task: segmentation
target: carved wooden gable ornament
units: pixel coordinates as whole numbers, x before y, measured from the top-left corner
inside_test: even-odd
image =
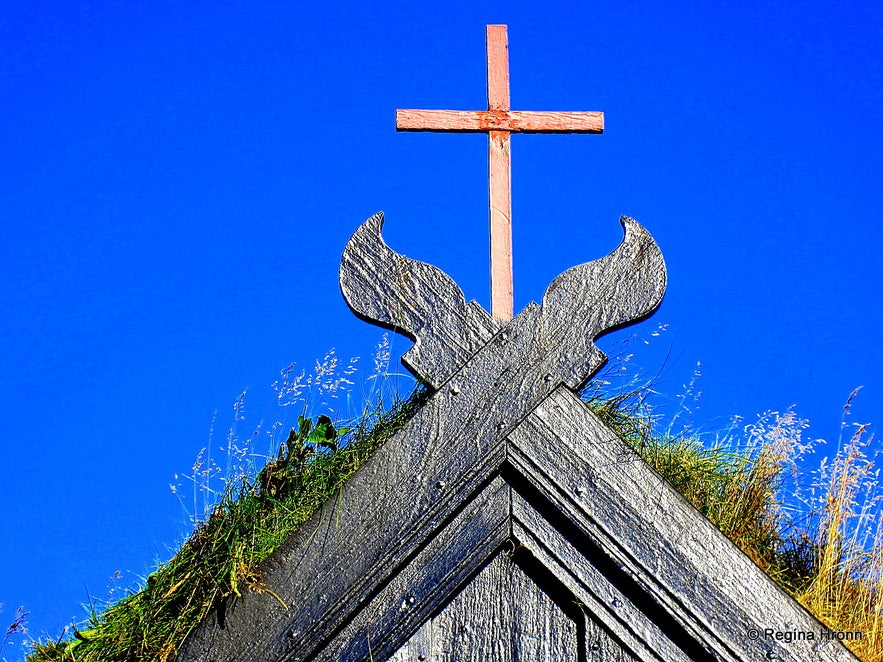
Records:
[[[601,334],[650,315],[660,303],[667,283],[661,251],[647,231],[634,220],[623,216],[624,240],[609,256],[566,270],[548,286],[541,305],[531,304],[509,321],[497,321],[474,301],[467,303],[460,288],[440,269],[395,253],[381,239],[382,213],[358,227],[345,249],[340,269],[341,292],[355,313],[366,320],[407,335],[415,342],[402,361],[435,391],[405,427],[385,443],[330,502],[286,542],[260,570],[266,592],[246,595],[201,625],[187,641],[179,659],[209,662],[324,660],[357,661],[509,661],[854,660],[845,647],[835,640],[769,639],[761,635],[766,628],[821,632],[824,628],[645,463],[589,410],[576,393],[607,359],[592,341]]]
[[[821,633],[823,627],[595,417],[575,393],[606,359],[591,341],[603,332],[650,314],[660,302],[666,285],[665,265],[655,241],[634,219],[622,218],[626,238],[610,256],[566,270],[549,285],[541,306],[532,304],[503,326],[474,302],[467,303],[458,286],[442,270],[395,253],[381,239],[381,213],[359,227],[344,251],[339,278],[346,301],[360,317],[410,336],[416,342],[402,361],[436,391],[405,428],[390,439],[318,514],[287,541],[260,572],[268,592],[238,599],[221,618],[208,621],[188,640],[182,659],[227,662],[246,660],[540,661],[631,660],[853,660],[851,654],[837,641],[785,641],[750,636],[771,626]]]

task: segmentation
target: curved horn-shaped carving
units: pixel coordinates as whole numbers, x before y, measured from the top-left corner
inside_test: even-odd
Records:
[[[463,292],[451,278],[440,269],[429,264],[408,258],[390,249],[382,239],[383,213],[379,212],[367,220],[355,231],[344,251],[339,272],[342,294],[353,312],[367,321],[406,335],[415,341],[415,346],[404,355],[403,361],[410,370],[433,386],[438,386],[489,339],[498,326],[483,309],[474,302],[466,303]]]
[[[598,260],[576,266],[560,274],[548,287],[543,297],[541,333],[547,338],[568,347],[572,366],[571,376],[566,382],[573,388],[580,388],[604,363],[607,357],[594,345],[593,340],[606,332],[649,316],[661,303],[666,288],[667,272],[660,249],[650,234],[634,219],[624,216],[620,220],[625,232],[624,240],[612,253]]]

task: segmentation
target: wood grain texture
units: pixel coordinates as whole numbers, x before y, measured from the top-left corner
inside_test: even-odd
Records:
[[[208,619],[187,643],[179,659],[221,662],[240,660],[379,660],[412,650],[427,622],[464,588],[465,579],[497,553],[502,540],[512,535],[512,547],[528,552],[586,610],[582,650],[603,660],[755,660],[772,653],[782,660],[854,660],[836,641],[815,647],[805,642],[753,642],[744,635],[749,627],[816,629],[820,626],[597,420],[569,390],[561,387],[533,410],[523,423],[488,447],[486,434],[458,447],[431,433],[446,411],[457,411],[454,401],[466,393],[441,392],[355,476],[336,500],[289,540],[260,571],[264,583],[291,606],[286,612],[271,595],[249,595],[228,609],[223,619]],[[442,652],[457,645],[458,632],[439,626],[429,639]],[[537,589],[516,585],[497,597],[514,609]],[[494,421],[492,409],[473,415],[473,422]],[[459,411],[454,417],[464,431],[475,431]],[[530,658],[486,657],[495,662]]]
[[[486,662],[490,660],[528,660],[536,662],[577,662],[579,648],[577,623],[507,554],[497,554],[443,609],[429,620],[390,658],[390,662],[414,662],[421,659],[430,662]]]
[[[624,608],[628,600],[656,619],[658,628],[693,659],[704,659],[700,653],[690,653],[691,641],[700,645],[709,660],[855,660],[842,643],[817,639],[822,625],[781,589],[691,505],[596,418],[570,390],[561,387],[509,435],[508,459],[529,486],[517,488],[513,501],[513,519],[517,529],[528,530],[558,562],[558,566],[586,578],[591,574],[580,569],[580,555],[590,559],[597,548],[610,560],[605,576],[625,593],[610,598]],[[540,503],[567,523],[564,530],[570,550],[554,543],[555,539],[525,505]],[[746,635],[751,628],[816,632],[816,641],[752,640]]]
[[[537,332],[547,345],[547,352],[561,355],[560,374],[568,373],[561,382],[578,391],[596,370],[589,367],[607,359],[592,342],[604,333],[639,320],[651,314],[661,303],[667,284],[667,272],[660,249],[648,232],[634,219],[622,215],[620,221],[625,233],[622,243],[610,254],[600,259],[572,267],[555,278],[545,291],[542,304],[542,323]]]
[[[510,110],[508,41],[506,25],[486,25],[486,32],[487,94],[488,110]]]
[[[588,648],[597,643],[597,649],[609,655],[615,650],[616,659],[652,660],[656,662],[685,662],[691,658],[678,647],[623,589],[605,575],[602,569],[583,553],[519,493],[514,492],[513,497],[513,540],[529,552],[563,584],[577,603],[583,606],[588,628],[608,633],[606,637],[588,637]]]
[[[653,311],[665,290],[665,267],[656,244],[638,223],[624,217],[625,240],[609,256],[565,271],[548,286],[541,307],[533,303],[501,329],[488,314],[466,301],[457,285],[439,269],[396,254],[382,242],[380,214],[365,222],[348,244],[341,266],[341,290],[357,314],[415,337],[412,362],[416,372],[427,371],[437,390],[403,430],[394,435],[311,520],[304,525],[258,570],[268,593],[250,594],[219,609],[188,638],[178,659],[205,662],[324,660],[400,660],[420,654],[438,660],[485,659],[495,662],[526,659],[651,660],[854,660],[838,642],[750,640],[749,628],[818,631],[820,626],[594,416],[573,392],[604,362],[593,341],[601,332]]]
[[[488,136],[489,148],[489,187],[490,209],[489,213],[490,241],[491,316],[501,324],[509,321],[513,316],[513,280],[511,183],[510,154],[511,147],[509,134],[505,132],[491,131]]]
[[[381,236],[384,219],[383,213],[379,212],[364,222],[353,235],[343,253],[339,274],[341,291],[348,305],[359,316],[368,321],[403,334],[414,340],[415,346],[403,356],[403,363],[417,376],[436,388],[473,355],[498,329],[498,325],[485,310],[475,302],[466,303],[463,292],[448,275],[434,266],[408,258],[393,251],[386,245]]]
[[[340,268],[341,289],[350,307],[363,318],[416,338],[415,345],[402,360],[419,376],[429,379],[432,386],[441,386],[460,364],[458,383],[471,380],[473,373],[485,382],[487,397],[512,399],[531,391],[535,395],[508,406],[521,412],[516,416],[507,416],[509,426],[561,382],[577,390],[607,359],[592,341],[606,331],[650,314],[660,304],[666,287],[666,269],[660,250],[648,232],[632,218],[620,218],[625,232],[623,242],[606,257],[566,270],[551,283],[544,294],[542,309],[532,303],[486,343],[497,324],[476,305],[466,305],[462,292],[449,276],[436,267],[400,256],[381,240],[382,215],[377,214],[362,225],[348,242]],[[510,385],[497,393],[500,384]]]
[[[323,645],[313,658],[317,661],[345,661],[356,659],[386,659],[423,623],[462,586],[479,567],[495,554],[509,536],[508,516],[510,497],[509,486],[498,476],[474,497],[447,525],[440,527],[415,556],[394,573],[382,589],[371,597],[370,604],[361,603],[342,629]]]
[[[247,653],[250,659],[288,659],[317,651],[328,637],[352,619],[367,598],[382,587],[414,551],[421,549],[438,529],[440,521],[468,502],[476,488],[504,463],[506,433],[526,416],[561,382],[577,373],[585,379],[600,364],[585,362],[585,338],[579,337],[579,324],[557,324],[533,304],[488,341],[447,380],[401,432],[395,435],[349,482],[336,499],[291,538],[261,571],[267,587],[293,608],[286,612],[272,595],[249,596],[227,611],[232,615],[204,625],[188,644],[186,659],[237,660]],[[396,317],[386,312],[376,300],[401,294],[361,271],[379,262],[345,257],[341,272],[349,265],[352,277],[342,273],[345,294],[356,292],[352,306],[366,314],[383,314],[385,323],[394,322],[401,328],[420,318],[420,309],[444,313],[441,301],[457,300],[449,309],[463,314],[462,296],[451,280],[436,268],[410,261],[399,274],[408,284]],[[594,274],[603,282],[623,281],[635,268],[633,257],[643,253],[626,244],[641,238],[627,235],[615,258]],[[402,263],[387,247],[366,246],[366,242],[354,236],[352,255],[381,254],[396,267]],[[450,359],[451,350],[439,340],[436,354],[420,354],[436,366]],[[379,218],[373,217],[367,227],[374,239],[379,238]],[[450,322],[468,330],[469,320],[450,313]],[[413,329],[421,340],[431,341],[432,335],[420,335],[426,327]],[[595,321],[609,318],[609,312],[594,312]],[[256,621],[266,625],[256,630],[252,626]]]
[[[601,134],[604,130],[604,113],[595,111],[504,111],[500,110],[476,111],[400,109],[396,112],[396,127],[398,131],[471,132],[503,131],[511,133],[578,133]]]

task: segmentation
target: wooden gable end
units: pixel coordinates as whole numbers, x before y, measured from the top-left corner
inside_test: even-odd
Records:
[[[261,570],[262,580],[289,608],[270,594],[249,594],[204,623],[187,641],[179,659],[217,662],[241,660],[492,660],[831,660],[854,660],[842,643],[819,638],[823,628],[605,426],[567,387],[559,387],[504,437],[488,447],[421,435],[422,423],[437,413],[431,398],[407,428],[391,439],[324,509],[287,542]],[[815,640],[784,641],[748,635],[770,628],[817,633]]]
[[[606,359],[592,341],[604,331],[650,314],[660,302],[667,281],[661,253],[649,233],[633,219],[620,219],[626,234],[621,245],[606,257],[568,269],[548,286],[541,306],[531,304],[503,326],[463,294],[451,278],[435,267],[394,253],[381,239],[382,213],[363,223],[346,247],[341,265],[341,288],[349,304],[360,317],[409,335],[416,343],[402,360],[435,391],[404,428],[387,441],[324,508],[285,542],[259,571],[266,591],[242,597],[221,608],[188,637],[178,659],[203,662],[274,661],[529,661],[855,660],[842,643],[822,636],[823,628],[596,417],[574,393]],[[786,639],[764,636],[767,629],[803,634]]]

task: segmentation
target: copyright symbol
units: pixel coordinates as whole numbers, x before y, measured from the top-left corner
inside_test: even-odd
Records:
[[[747,631],[747,635],[750,640],[757,640],[759,637],[759,631],[756,629],[752,628]]]

